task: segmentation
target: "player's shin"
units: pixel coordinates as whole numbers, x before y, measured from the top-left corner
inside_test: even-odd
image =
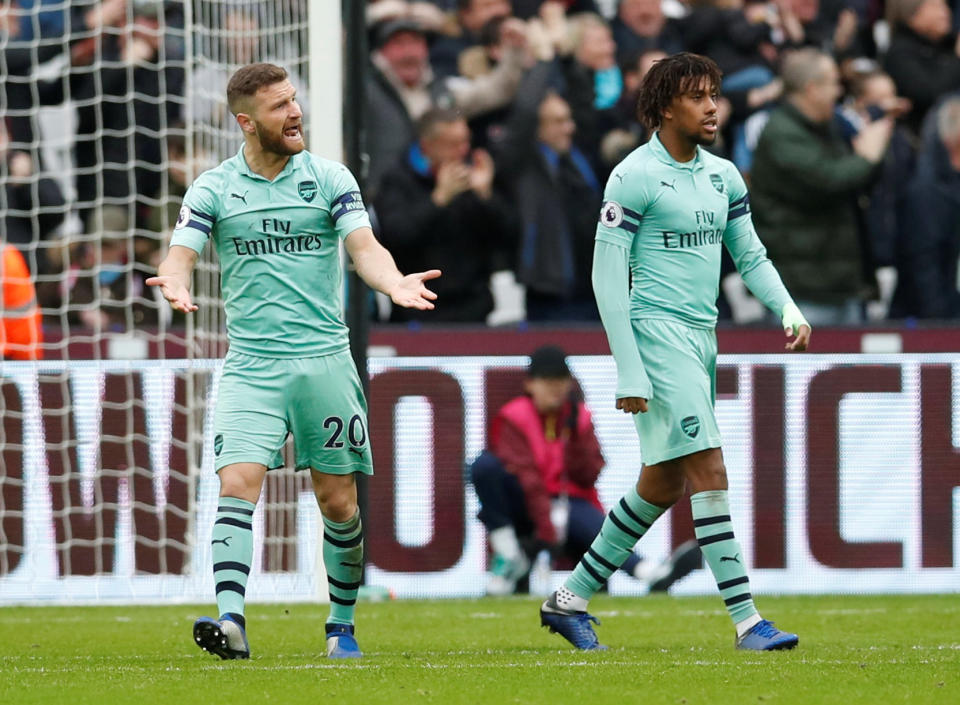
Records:
[[[323,558],[327,574],[331,611],[328,623],[353,624],[355,605],[362,575],[363,555],[363,534],[359,509],[350,520],[341,523],[332,521],[324,517],[324,533]]]
[[[740,631],[747,629],[761,619],[753,602],[746,570],[745,561],[739,542],[735,538],[728,505],[728,494],[726,490],[715,490],[696,493],[690,497],[696,537],[700,545],[702,553],[714,576],[721,596],[732,619]]]
[[[633,547],[665,510],[642,499],[634,486],[609,512],[598,535],[580,561],[564,586],[573,594],[588,600],[629,557]]]
[[[220,497],[211,543],[217,604],[220,616],[230,615],[241,627],[245,627],[244,611],[245,591],[253,556],[253,540],[252,523],[255,504],[245,500],[231,497]]]

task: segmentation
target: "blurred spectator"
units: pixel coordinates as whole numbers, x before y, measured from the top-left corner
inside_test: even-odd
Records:
[[[509,23],[515,25],[518,21],[500,17],[490,20],[482,29],[479,36],[480,44],[463,51],[460,56],[460,73],[462,77],[475,80],[489,75],[496,70],[508,48],[506,43],[504,28]],[[471,118],[468,122],[473,138],[473,146],[485,148],[489,146],[490,141],[498,138],[510,113],[512,104],[508,103],[499,108],[482,113]],[[528,26],[527,54],[535,52],[534,41],[549,41],[549,37],[538,35]],[[525,65],[532,63],[532,57],[528,56],[525,61]]]
[[[545,5],[558,5],[564,13],[573,14],[584,12],[599,14],[600,11],[595,0],[512,0],[513,11],[515,16],[525,20],[530,19],[540,14]]]
[[[60,271],[59,244],[51,241],[54,231],[65,220],[65,200],[56,180],[37,176],[33,159],[27,152],[9,149],[9,139],[4,120],[0,119],[0,179],[3,183],[1,210],[5,212],[3,240],[18,247],[34,276],[48,276]]]
[[[28,111],[34,107],[38,69],[43,64],[63,53],[66,43],[55,41],[63,37],[73,23],[69,5],[61,0],[21,0],[17,2],[3,2],[0,6],[0,63],[3,67],[3,79],[0,83],[0,103],[7,114],[11,139],[21,149],[33,150],[37,138],[34,120]],[[121,9],[125,0],[113,0],[112,5]]]
[[[458,33],[454,36],[442,36],[437,38],[430,48],[430,63],[437,77],[445,77],[461,74],[460,57],[464,51],[479,44],[482,29],[492,20],[509,18],[512,12],[509,0],[457,0],[456,16]]]
[[[761,136],[754,157],[752,176],[753,217],[759,234],[786,285],[813,325],[860,322],[861,304],[864,286],[855,197],[875,178],[889,142],[893,127],[892,119],[884,116],[864,126],[850,144],[841,133],[834,116],[840,92],[839,70],[828,54],[809,48],[792,52],[786,56],[782,71],[786,99],[772,114]]]
[[[471,466],[471,477],[482,507],[478,516],[487,528],[494,554],[486,593],[503,596],[514,592],[517,580],[529,570],[530,557],[542,549],[579,561],[600,530],[606,516],[595,485],[605,463],[587,405],[578,396],[563,350],[551,345],[533,351],[521,394],[498,410],[490,428],[490,445]],[[660,566],[631,552],[620,568],[629,575],[648,584],[650,590],[662,591],[700,565],[700,553],[695,541],[691,541]]]
[[[770,67],[776,59],[776,49],[773,44],[771,17],[766,2],[752,2],[744,4],[743,0],[693,0],[689,14],[683,21],[683,35],[686,51],[709,56],[715,60],[723,73],[723,87],[728,90],[745,90],[765,85],[774,78]]]
[[[428,62],[428,52],[425,32],[418,23],[407,20],[396,20],[383,23],[374,28],[374,50],[366,87],[367,145],[370,161],[368,191],[375,197],[383,173],[398,161],[416,137],[415,122],[433,107],[457,107],[467,119],[505,105],[513,98],[523,72],[525,33],[523,22],[507,21],[502,29],[506,50],[496,69],[487,75],[474,79],[455,77],[436,79]]]
[[[493,191],[494,167],[492,158],[483,150],[471,151],[469,130],[463,116],[453,109],[435,108],[425,113],[418,126],[418,141],[409,146],[405,154],[384,176],[374,203],[381,229],[380,238],[404,271],[412,271],[415,263],[444,271],[433,290],[439,295],[436,308],[427,315],[411,309],[393,308],[390,321],[422,320],[483,323],[493,308],[493,300],[488,283],[500,257],[513,245],[513,228],[507,206]]]
[[[611,24],[613,35],[617,49],[617,61],[622,65],[628,63],[635,57],[645,51],[652,49],[659,49],[669,54],[677,53],[685,49],[680,23],[676,20],[667,18],[662,11],[661,0],[620,0],[616,17]]]
[[[36,360],[43,358],[42,347],[43,339],[40,312],[33,283],[26,262],[18,249],[12,245],[6,243],[3,248],[0,278],[2,285],[2,325],[0,325],[0,349],[4,360]]]
[[[774,7],[764,2],[752,2],[744,4],[743,0],[697,0],[692,6],[690,14],[683,21],[684,40],[688,51],[711,56],[723,72],[723,89],[726,94],[746,94],[752,91],[765,89],[775,83],[776,77],[772,70],[778,55],[773,39],[774,27],[771,23],[776,16],[769,11]],[[733,123],[730,128],[732,143],[730,157],[742,172],[749,172],[753,153],[747,139],[745,122],[753,111],[737,109],[728,104],[725,109],[727,116],[733,115]]]
[[[393,0],[374,0],[366,5],[365,12],[365,18],[368,27],[372,27],[383,22],[400,19],[411,20],[418,23],[428,32],[445,35],[455,35],[459,30],[455,15],[452,11],[459,0]]]
[[[902,125],[896,124],[887,153],[877,179],[861,197],[863,212],[862,242],[867,275],[876,277],[877,290],[866,306],[869,320],[879,320],[887,317],[897,284],[898,271],[902,269],[904,248],[914,227],[905,216],[907,189],[914,166],[915,156],[909,133]],[[851,139],[866,125],[883,116],[898,118],[910,111],[909,101],[897,95],[896,88],[891,78],[872,63],[870,69],[855,74],[850,82],[850,99],[843,109],[843,118],[849,126]]]
[[[67,77],[46,82],[41,89],[41,100],[47,104],[59,104],[69,99],[77,105],[77,134],[75,153],[77,199],[88,234],[98,233],[105,217],[114,225],[125,223],[123,230],[133,229],[138,215],[137,196],[148,196],[156,192],[161,182],[161,128],[175,121],[184,81],[183,68],[167,60],[171,52],[183,50],[166,42],[173,35],[162,30],[179,22],[178,9],[157,3],[137,3],[132,6],[133,20],[128,24],[126,3],[122,0],[104,0],[103,4],[80,1],[72,3],[74,26],[79,28],[70,47],[71,68]]]
[[[187,155],[186,130],[182,123],[172,126],[166,140],[167,161],[166,184],[155,196],[156,204],[150,208],[145,224],[146,230],[155,235],[135,237],[134,254],[137,263],[148,265],[151,272],[155,271],[160,262],[162,249],[177,221],[183,198],[189,185],[200,173],[217,165],[217,159],[199,144],[199,140],[194,140],[192,155]]]
[[[943,0],[888,0],[888,19],[893,30],[889,48],[885,58],[885,67],[896,83],[899,93],[913,102],[913,108],[908,125],[917,132],[924,116],[940,95],[960,88],[960,40],[952,29],[950,9]]]
[[[955,97],[945,101],[936,114],[938,141],[925,146],[918,156],[916,171],[908,189],[907,216],[911,225],[911,236],[907,242],[906,262],[894,306],[902,306],[900,313],[928,318],[956,318],[960,313],[960,296],[957,291],[958,259],[960,255],[960,98]]]
[[[100,236],[77,244],[71,255],[71,265],[62,283],[62,299],[67,311],[67,320],[70,326],[83,327],[98,334],[109,331],[129,331],[141,325],[152,325],[156,323],[159,309],[151,294],[145,293],[144,281],[149,273],[132,268],[129,254],[132,249],[124,215],[119,210],[104,210],[102,216]]]
[[[505,131],[505,138],[498,151],[498,169],[503,172],[519,216],[521,230],[516,269],[517,280],[526,286],[526,316],[529,321],[562,320],[596,320],[598,315],[592,292],[590,277],[596,220],[602,200],[602,186],[588,158],[573,142],[577,126],[569,103],[557,94],[548,90],[551,65],[543,61],[532,69],[524,81]],[[577,116],[590,112],[593,107],[581,100]]]
[[[652,49],[642,53],[623,68],[624,90],[615,108],[617,127],[603,135],[600,147],[600,160],[604,171],[609,171],[634,149],[649,140],[649,134],[646,128],[637,118],[637,105],[640,85],[643,78],[655,62],[667,56],[662,50]]]
[[[293,86],[297,92],[297,100],[304,112],[304,124],[309,124],[307,114],[309,103],[306,85],[299,75],[288,63],[264,54],[261,50],[261,26],[254,8],[224,7],[221,31],[221,45],[211,58],[200,53],[191,84],[191,94],[188,99],[188,121],[193,128],[205,133],[205,143],[211,145],[214,159],[221,161],[235,154],[242,144],[233,114],[229,111],[226,101],[226,89],[230,77],[239,67],[255,62],[262,61],[283,65]]]
[[[610,27],[599,15],[583,14],[578,16],[571,22],[572,40],[576,61],[591,72],[593,76],[593,104],[595,109],[599,111],[609,110],[617,104],[623,91],[623,79],[621,71],[616,61],[616,47]]]
[[[786,45],[793,48],[806,47],[817,48],[832,55],[838,61],[854,56],[862,55],[865,51],[864,42],[869,40],[862,39],[861,35],[865,33],[869,38],[869,31],[862,32],[860,16],[851,6],[859,0],[776,0],[774,4]]]

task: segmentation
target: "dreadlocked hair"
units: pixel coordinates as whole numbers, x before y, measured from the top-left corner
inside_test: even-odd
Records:
[[[716,63],[708,57],[688,52],[674,54],[655,62],[643,79],[639,90],[637,110],[639,120],[651,131],[660,128],[663,113],[670,105],[673,100],[687,92],[696,89],[705,78],[712,89],[719,90],[722,74]]]

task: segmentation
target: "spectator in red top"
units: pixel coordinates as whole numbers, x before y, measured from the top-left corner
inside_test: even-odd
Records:
[[[479,517],[489,531],[494,556],[486,593],[498,595],[511,594],[530,567],[530,557],[546,547],[554,556],[565,555],[578,561],[598,533],[606,516],[594,486],[605,463],[587,406],[574,394],[574,383],[562,349],[548,345],[533,352],[524,385],[525,393],[502,406],[491,425],[490,448],[480,455],[470,470],[481,507]],[[632,553],[621,569],[649,585],[650,590],[664,590],[698,566],[701,558],[695,540],[679,547],[669,559],[658,565]]]

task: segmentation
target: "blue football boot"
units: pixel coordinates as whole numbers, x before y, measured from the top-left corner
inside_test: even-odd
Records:
[[[771,650],[784,650],[791,649],[797,646],[799,639],[797,635],[779,630],[769,620],[762,620],[755,625],[741,637],[736,639],[736,649],[764,651]]]
[[[224,616],[218,621],[208,617],[202,617],[196,620],[193,627],[194,640],[200,648],[225,660],[230,659],[248,659],[250,655],[249,645],[246,637],[244,628],[229,616]]]
[[[608,647],[600,643],[591,623],[600,624],[597,618],[585,612],[566,610],[558,606],[556,599],[556,592],[543,603],[540,611],[541,625],[547,627],[551,633],[558,633],[579,650],[606,650]]]
[[[355,630],[354,625],[341,624],[337,623],[328,623],[326,626],[327,658],[359,658],[363,656],[360,650],[354,634]]]

